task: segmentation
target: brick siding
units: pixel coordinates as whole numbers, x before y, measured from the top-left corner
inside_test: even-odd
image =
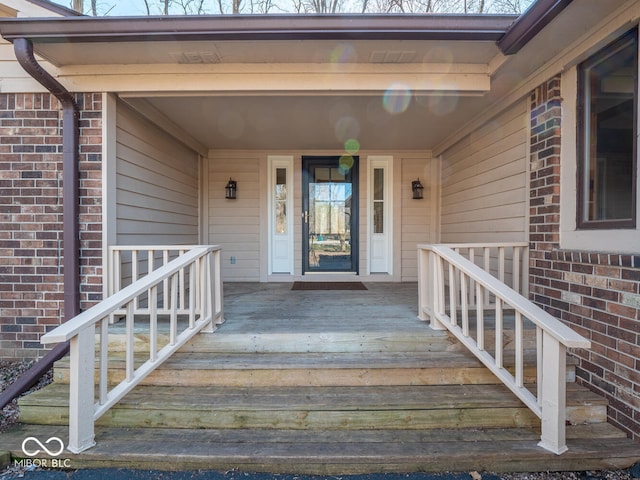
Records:
[[[62,110],[57,100],[49,94],[0,94],[0,359],[35,358],[45,352],[39,340],[42,334],[63,322],[62,227]],[[102,298],[102,209],[101,204],[102,94],[78,94],[76,99],[81,111],[80,122],[80,206],[79,215],[81,251],[81,308],[86,308]]]
[[[560,248],[560,180],[561,154],[560,150],[562,103],[560,92],[560,77],[555,77],[539,87],[531,94],[530,201],[530,288],[533,301],[557,318],[561,319],[592,342],[592,349],[572,352],[580,359],[577,371],[578,382],[609,399],[608,420],[636,440],[640,440],[640,311],[640,255],[622,255],[604,252],[567,251]]]

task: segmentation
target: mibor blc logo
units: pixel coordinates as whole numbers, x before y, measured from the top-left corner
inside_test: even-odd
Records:
[[[59,437],[50,437],[44,444],[38,439],[34,437],[27,437],[22,444],[22,450],[24,454],[30,457],[36,456],[43,451],[54,458],[58,456],[64,451],[64,443]],[[45,444],[49,445],[51,443],[53,444],[50,450]]]
[[[29,467],[33,466],[47,468],[71,468],[71,463],[70,459],[63,459],[55,458],[60,456],[64,450],[64,443],[59,437],[50,437],[44,443],[35,437],[26,437],[22,443],[22,451],[28,457],[34,457],[40,453],[44,453],[54,458],[33,459],[29,458],[21,460],[15,460],[16,466],[23,467]]]

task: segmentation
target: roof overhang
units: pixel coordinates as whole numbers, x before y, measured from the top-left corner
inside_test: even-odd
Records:
[[[72,17],[56,18],[8,19],[0,22],[0,30],[5,39],[27,38],[35,44],[117,42],[243,40],[437,40],[498,41],[518,17],[510,15],[281,15],[254,16],[250,15],[207,15],[200,16],[108,17]]]

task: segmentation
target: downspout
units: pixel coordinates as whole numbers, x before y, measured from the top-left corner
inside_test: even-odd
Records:
[[[22,67],[60,101],[63,109],[62,129],[63,133],[63,245],[64,321],[68,320],[80,314],[79,288],[80,284],[79,265],[80,247],[78,221],[79,201],[78,183],[79,121],[79,109],[72,94],[45,70],[41,66],[34,57],[32,42],[25,38],[18,38],[13,41],[16,58]],[[57,345],[18,379],[0,395],[0,409],[34,385],[52,366],[54,362],[66,355],[69,350],[69,342]]]

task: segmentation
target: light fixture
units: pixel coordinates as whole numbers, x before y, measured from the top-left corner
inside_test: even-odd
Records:
[[[230,178],[225,188],[225,198],[228,199],[236,199],[237,187],[237,182],[232,180],[231,178]]]
[[[420,178],[416,179],[418,180],[412,181],[412,185],[413,199],[422,199],[423,197],[423,192],[424,188],[419,179]]]

